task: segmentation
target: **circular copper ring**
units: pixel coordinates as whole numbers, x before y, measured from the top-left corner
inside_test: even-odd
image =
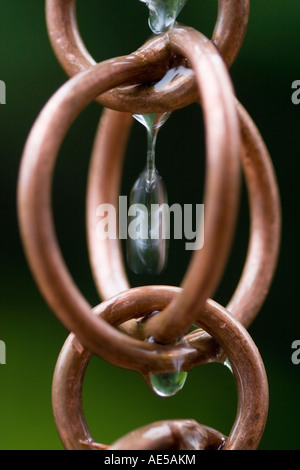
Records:
[[[280,243],[281,223],[280,200],[275,172],[267,149],[254,123],[241,104],[237,102],[237,107],[241,131],[241,157],[250,203],[250,239],[246,261],[241,278],[227,308],[246,328],[250,325],[259,311],[269,290],[276,267]],[[117,208],[123,157],[132,121],[132,115],[105,110],[100,122],[94,145],[90,167],[87,200],[87,228],[90,259],[96,285],[102,299],[106,299],[130,288],[125,269],[119,239],[98,240],[96,236],[96,208],[103,203],[111,204]],[[165,331],[165,338],[168,339],[174,320],[174,311],[169,315],[169,323],[162,323],[158,315],[154,321],[158,321],[156,330],[151,330],[153,335],[161,342]],[[130,322],[122,328],[134,336],[141,333],[136,327],[136,322]],[[180,321],[181,313],[176,310],[176,322]]]
[[[33,128],[27,141],[22,159],[18,190],[18,208],[21,233],[27,257],[38,286],[50,306],[68,330],[74,332],[85,347],[108,361],[123,367],[137,370],[146,364],[153,373],[161,372],[161,357],[167,356],[168,348],[156,348],[156,354],[152,355],[153,345],[124,336],[104,321],[91,315],[91,307],[75,285],[62,257],[55,234],[51,208],[51,182],[58,150],[71,123],[83,108],[89,104],[96,96],[110,87],[130,80],[134,81],[149,65],[140,60],[138,54],[104,62],[74,77],[58,90],[42,111]],[[230,247],[236,217],[239,185],[238,125],[230,81],[225,67],[216,50],[209,41],[196,31],[186,28],[176,28],[172,33],[173,39],[182,42],[183,35],[188,57],[193,50],[191,59],[196,75],[199,79],[199,89],[202,95],[203,106],[207,128],[207,147],[208,161],[206,193],[206,239],[210,241],[203,250],[195,252],[190,265],[184,292],[178,296],[179,306],[185,311],[187,324],[204,308],[205,302],[216,287],[225,265]],[[157,304],[157,311],[162,308]],[[148,362],[141,357],[148,357]]]
[[[46,0],[46,17],[49,36],[54,51],[60,63],[68,75],[72,76],[87,69],[96,63],[87,50],[82,40],[78,27],[76,13],[76,0]],[[183,80],[176,80],[162,92],[154,90],[152,86],[142,86],[131,89],[113,89],[102,95],[96,100],[103,106],[117,110],[140,114],[175,110],[184,107],[197,100],[198,94],[197,88],[193,75]],[[219,0],[218,16],[211,41],[216,45],[228,67],[233,63],[243,42],[247,28],[249,13],[249,0],[241,0],[237,2],[232,0]],[[171,55],[167,65],[171,64]],[[156,79],[162,78],[163,74]]]
[[[268,412],[268,385],[265,370],[259,353],[249,334],[239,322],[225,309],[215,302],[209,300],[203,313],[198,320],[202,328],[215,338],[224,350],[232,365],[238,389],[238,409],[235,422],[223,449],[228,450],[244,450],[256,449],[263,434]],[[82,347],[77,338],[72,333],[67,339],[58,359],[54,375],[52,393],[53,411],[58,432],[65,448],[70,449],[83,449],[81,441],[94,441],[89,430],[84,416],[82,404],[82,389],[85,372],[91,357],[91,353]],[[117,295],[113,300],[105,301],[93,310],[95,314],[103,316],[110,322],[115,325],[125,322],[134,316],[145,299],[144,288],[136,288],[121,294],[122,302]],[[146,310],[152,310],[156,306],[149,294],[145,303]],[[173,288],[160,287],[159,292],[165,296],[174,294]],[[154,297],[156,291],[153,287]],[[184,371],[184,366],[179,369]],[[142,316],[144,311],[140,310]]]

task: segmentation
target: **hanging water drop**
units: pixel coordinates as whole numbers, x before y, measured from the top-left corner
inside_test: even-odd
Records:
[[[182,360],[183,359],[179,360],[175,358],[173,360],[174,371],[161,374],[154,374],[150,373],[148,377],[147,383],[155,394],[161,397],[166,398],[175,396],[178,392],[182,390],[185,384],[188,374],[186,371],[182,371],[181,368],[183,364]],[[156,343],[155,338],[150,337],[145,341],[152,343]],[[183,344],[189,351],[190,347],[187,341],[183,339]]]
[[[169,113],[159,114],[134,115],[135,119],[144,125],[147,130],[147,159],[145,168],[134,184],[130,196],[130,205],[128,213],[127,263],[130,268],[135,274],[160,274],[166,265],[168,252],[168,235],[169,229],[166,215],[167,205],[167,192],[163,181],[156,168],[155,161],[155,150],[157,135],[158,131],[168,118]]]
[[[163,397],[171,397],[177,394],[184,387],[187,377],[187,372],[181,371],[177,371],[179,372],[174,372],[162,374],[150,374],[149,378],[150,380],[151,386],[153,390],[158,396]]]
[[[139,0],[146,3],[149,9],[149,26],[154,34],[159,34],[164,32],[173,26],[175,22],[177,17],[187,1],[188,0]]]

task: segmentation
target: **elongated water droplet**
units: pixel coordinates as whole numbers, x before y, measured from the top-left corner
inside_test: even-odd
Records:
[[[158,396],[163,397],[171,397],[175,395],[184,387],[188,373],[183,371],[174,372],[163,374],[150,374],[149,379],[150,377],[150,382],[153,390]]]
[[[168,240],[163,236],[164,214],[164,209],[162,205],[167,203],[167,197],[163,181],[156,170],[153,172],[151,181],[147,180],[148,172],[146,169],[139,177],[133,187],[130,197],[130,204],[128,222],[127,255],[127,261],[130,268],[135,274],[157,274],[161,273],[167,263],[168,247]]]
[[[130,205],[128,215],[127,261],[130,268],[135,274],[160,274],[166,265],[168,253],[168,248],[169,230],[167,212],[167,193],[164,183],[155,166],[155,150],[157,134],[159,129],[169,117],[168,112],[161,115],[152,114],[142,115],[134,115],[134,117],[146,127],[148,140],[147,143],[147,159],[145,168],[134,184],[130,196]]]
[[[188,0],[140,0],[148,6],[149,10],[149,26],[154,34],[159,34],[164,32],[173,26],[177,18],[177,17],[187,1]]]

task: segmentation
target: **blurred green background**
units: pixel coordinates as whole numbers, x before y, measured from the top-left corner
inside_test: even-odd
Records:
[[[38,114],[48,99],[67,78],[54,56],[47,35],[43,0],[0,0],[0,79],[5,81],[7,88],[7,105],[0,105],[1,283],[0,339],[6,342],[8,364],[0,366],[0,449],[62,449],[53,420],[51,405],[51,381],[57,357],[68,333],[48,308],[33,281],[24,256],[19,236],[16,212],[16,186],[21,155],[28,133]],[[269,380],[270,394],[269,420],[259,449],[300,449],[298,422],[300,418],[299,389],[300,366],[291,363],[291,343],[300,337],[299,309],[296,298],[298,289],[299,191],[299,137],[300,109],[291,102],[291,83],[300,77],[300,5],[298,0],[251,0],[250,22],[244,45],[230,72],[237,96],[252,116],[262,134],[271,154],[277,174],[282,198],[283,218],[282,248],[277,273],[268,297],[259,315],[249,330],[262,355]],[[228,434],[236,414],[236,390],[234,380],[227,368],[217,364],[203,366],[192,371],[183,390],[175,398],[163,399],[155,396],[136,373],[122,370],[94,357],[88,369],[84,387],[84,404],[88,422],[96,440],[108,443],[133,429],[158,420],[176,418],[192,418]],[[60,155],[54,182],[54,209],[59,240],[67,263],[76,282],[92,305],[100,303],[90,271],[86,245],[84,208],[87,172],[91,148],[102,108],[94,102],[79,117],[68,134]],[[204,177],[203,125],[200,107],[194,105],[173,114],[159,134],[157,146],[157,166],[167,185],[170,202],[199,203]],[[78,0],[78,21],[82,35],[90,52],[98,61],[129,53],[138,48],[150,36],[145,5],[136,0]],[[247,246],[248,226],[248,208],[243,196],[236,238],[227,269],[215,299],[224,305],[231,297],[243,266]],[[133,129],[127,151],[123,179],[122,194],[126,195],[145,163],[146,139],[144,130],[137,122]],[[178,20],[211,36],[217,11],[217,0],[189,0]],[[171,244],[170,262],[166,271],[159,278],[146,278],[129,275],[132,285],[155,284],[179,285],[191,256],[179,245]]]

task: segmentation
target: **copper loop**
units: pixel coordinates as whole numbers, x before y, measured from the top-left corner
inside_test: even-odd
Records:
[[[261,308],[268,292],[275,272],[280,244],[281,223],[280,200],[275,172],[267,149],[260,134],[251,118],[241,104],[237,102],[237,109],[239,117],[241,132],[240,155],[248,191],[250,208],[250,238],[247,256],[242,275],[227,308],[244,326],[248,328]],[[107,109],[101,118],[94,144],[90,167],[87,200],[87,227],[90,261],[96,285],[102,299],[106,299],[130,288],[123,260],[119,239],[105,239],[100,243],[96,236],[96,209],[101,204],[108,203],[118,208],[118,199],[123,159],[132,121],[131,114],[117,112]],[[136,324],[136,320],[122,325],[123,329],[135,337],[145,335]],[[161,330],[159,317],[157,317],[158,328],[154,335],[159,335]],[[176,321],[180,320],[181,312],[176,310]],[[168,333],[171,325],[167,324],[166,329]],[[174,323],[171,316],[170,323]]]
[[[259,353],[250,336],[240,323],[231,316],[229,312],[210,299],[206,304],[205,311],[198,320],[201,327],[219,343],[231,362],[238,389],[238,407],[235,422],[222,450],[247,450],[256,449],[261,439],[267,418],[268,406],[268,385],[264,367]],[[82,389],[85,373],[92,354],[87,350],[83,348],[74,334],[70,334],[59,356],[54,374],[52,394],[53,411],[57,428],[63,444],[66,449],[84,449],[88,447],[83,442],[94,442],[85,419],[82,403]],[[113,300],[104,302],[94,309],[94,313],[105,317],[110,323],[117,325],[129,319],[139,309],[142,302],[144,309],[150,311],[154,308],[155,304],[153,300],[157,295],[165,297],[174,295],[174,289],[167,287],[153,287],[153,294],[149,295],[148,288],[144,287],[130,290],[118,296]],[[185,370],[184,364],[180,370]],[[149,442],[144,444],[151,445]]]
[[[194,76],[192,75],[183,80],[176,80],[162,91],[156,91],[150,83],[161,79],[172,64],[174,56],[169,50],[164,63],[164,68],[157,69],[157,75],[140,81],[145,86],[139,86],[132,89],[113,89],[99,96],[97,100],[101,105],[116,110],[139,114],[170,111],[184,107],[198,100],[198,92]],[[80,35],[76,14],[76,0],[46,0],[46,17],[49,36],[54,51],[61,65],[68,75],[72,76],[87,69],[96,63],[87,50]],[[218,0],[218,16],[211,41],[218,48],[226,65],[230,67],[238,54],[246,33],[249,14],[249,0]]]
[[[47,302],[69,331],[73,331],[85,347],[110,362],[126,368],[140,369],[139,359],[141,349],[150,356],[151,346],[128,337],[122,339],[119,332],[106,323],[90,314],[91,307],[74,284],[62,257],[55,234],[51,209],[51,181],[58,150],[71,123],[83,108],[102,92],[121,83],[134,81],[146,72],[151,64],[145,61],[137,54],[104,62],[72,78],[50,99],[34,125],[26,144],[22,160],[18,191],[18,201],[21,232],[28,260],[37,283]],[[184,292],[178,295],[178,305],[185,313],[185,323],[187,328],[204,307],[206,299],[212,296],[224,269],[230,247],[235,224],[238,202],[240,176],[238,146],[238,125],[231,85],[227,71],[217,51],[208,40],[199,33],[189,28],[175,28],[172,34],[175,49],[184,35],[186,51],[194,67],[202,97],[206,126],[208,164],[205,200],[206,204],[206,238],[209,242],[204,249],[195,253],[188,271]],[[162,367],[156,354],[147,364],[154,374]],[[172,331],[173,335],[182,334],[176,324]],[[122,352],[119,356],[115,353],[117,342]],[[199,272],[204,272],[205,276],[197,279]]]

